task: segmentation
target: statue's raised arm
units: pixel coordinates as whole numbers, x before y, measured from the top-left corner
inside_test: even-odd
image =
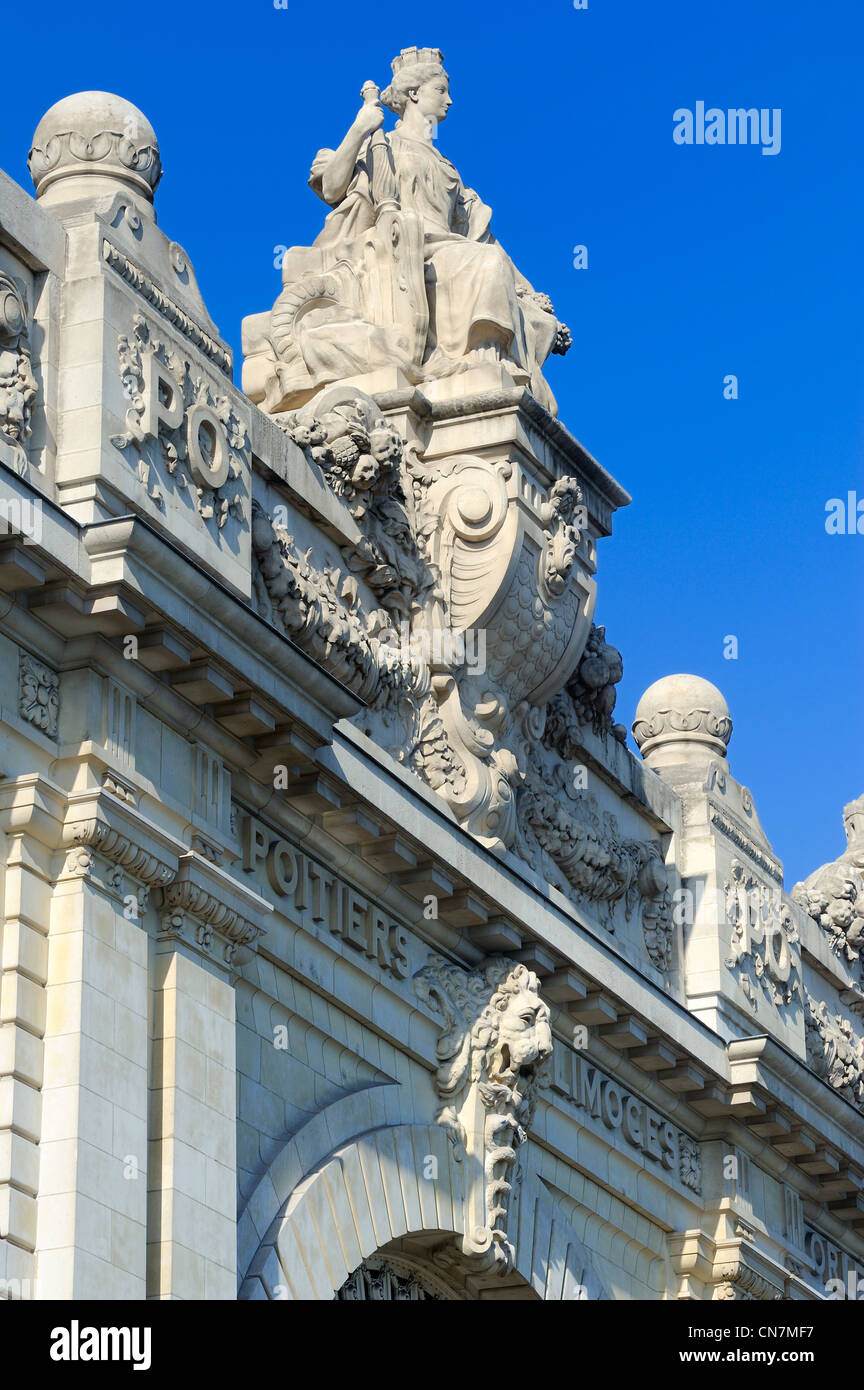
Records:
[[[272,311],[257,354],[247,356],[246,388],[272,412],[302,404],[328,383],[346,380],[372,386],[372,375],[391,369],[414,383],[441,381],[490,365],[505,379],[526,384],[540,403],[555,414],[555,403],[541,370],[550,352],[566,352],[570,336],[545,295],[537,294],[490,232],[491,211],[436,146],[437,133],[452,103],[440,50],[409,48],[392,62],[393,80],[383,92],[367,81],[360,110],[337,148],[319,150],[311,170],[310,186],[332,209],[313,247],[293,247],[283,258],[283,290]],[[399,118],[389,135],[382,132],[385,106]]]
[[[331,206],[336,206],[343,200],[351,184],[361,171],[358,167],[358,157],[369,136],[381,129],[385,119],[384,112],[379,100],[379,90],[372,82],[367,82],[362,89],[363,103],[345,136],[336,150],[323,149],[318,152],[310,173],[309,184],[320,197]]]

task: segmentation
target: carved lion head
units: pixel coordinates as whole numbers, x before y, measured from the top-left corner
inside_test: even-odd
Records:
[[[549,1007],[540,999],[538,977],[523,965],[498,956],[471,972],[435,957],[414,977],[417,996],[443,1017],[443,1028],[435,1050],[439,1065],[435,1083],[439,1099],[458,1109],[471,1083],[503,1087],[510,1095],[522,1126],[527,1128],[533,1114],[537,1089],[546,1079],[546,1063],[553,1050]]]

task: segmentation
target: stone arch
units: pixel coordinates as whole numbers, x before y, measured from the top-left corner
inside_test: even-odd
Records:
[[[330,1300],[366,1259],[413,1236],[440,1236],[442,1246],[453,1247],[452,1236],[463,1231],[464,1171],[442,1126],[419,1123],[399,1112],[407,1104],[402,1087],[386,1085],[345,1098],[324,1110],[287,1143],[258,1185],[241,1218],[241,1299]],[[533,1176],[526,1174],[515,1207],[516,1267],[505,1282],[496,1273],[476,1277],[468,1265],[460,1270],[456,1259],[452,1274],[453,1297],[514,1296],[514,1288],[526,1290],[523,1296],[553,1299],[605,1297],[581,1242],[561,1209]],[[357,1119],[367,1120],[358,1131]]]

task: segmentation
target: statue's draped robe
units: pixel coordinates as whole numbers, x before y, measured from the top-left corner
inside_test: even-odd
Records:
[[[462,367],[467,354],[496,342],[504,356],[530,374],[535,395],[549,395],[539,371],[555,340],[556,320],[533,301],[531,287],[489,231],[491,211],[473,190],[466,188],[454,166],[430,142],[402,135],[398,130],[389,135],[402,210],[417,212],[424,227],[424,256],[429,318],[425,363],[431,375],[445,375]],[[334,251],[376,225],[366,158],[366,142],[347,190],[329,215],[314,245],[317,249]],[[305,333],[307,364],[314,375],[327,370],[325,341],[314,347]],[[313,165],[309,185],[323,198],[322,177],[333,151],[321,150]],[[371,350],[370,335],[365,329],[355,347],[358,368]],[[340,331],[340,351],[351,351],[351,331]],[[309,350],[323,354],[314,362],[307,361]]]

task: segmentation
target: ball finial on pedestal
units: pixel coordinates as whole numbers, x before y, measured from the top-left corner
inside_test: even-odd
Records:
[[[654,682],[643,694],[638,704],[632,729],[634,738],[646,763],[656,769],[687,763],[704,766],[713,758],[725,759],[732,728],[728,707],[722,693],[710,682],[696,675],[674,674]]]
[[[51,107],[40,120],[34,135],[28,163],[39,201],[50,207],[91,199],[119,191],[132,192],[145,211],[150,205],[162,171],[158,145],[153,127],[141,111],[130,102],[109,92],[89,91],[68,96]]]

